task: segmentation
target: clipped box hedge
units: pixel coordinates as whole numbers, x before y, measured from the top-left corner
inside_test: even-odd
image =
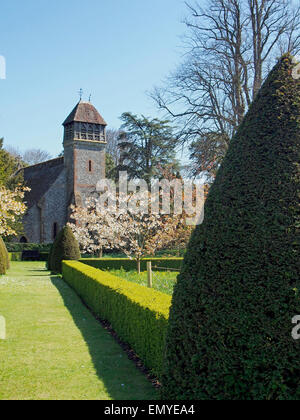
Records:
[[[6,245],[8,252],[15,253],[15,252],[32,251],[38,251],[42,253],[49,253],[51,245],[52,244],[48,244],[28,243],[7,242]]]
[[[143,361],[146,366],[157,376],[161,376],[166,333],[168,324],[169,311],[171,304],[171,297],[155,290],[146,288],[137,284],[132,283],[82,263],[71,261],[63,261],[63,278],[77,293],[91,310],[101,319],[108,320],[121,339],[129,344]]]
[[[97,259],[82,259],[81,262],[88,265],[101,270],[119,270],[122,268],[126,271],[133,271],[137,269],[137,263],[135,260],[131,260],[127,258],[101,258]],[[146,258],[141,261],[141,270],[146,272],[147,268],[147,262],[150,261],[152,262],[152,268],[154,272],[156,267],[165,267],[167,272],[167,269],[178,269],[179,272],[184,258]]]
[[[10,252],[8,253],[10,261],[18,261],[18,262],[22,261],[22,252]],[[40,256],[39,261],[47,261],[49,253],[44,252],[40,252]]]
[[[9,260],[12,261],[20,261],[18,262],[22,261],[22,252],[10,252],[8,253],[9,257]]]
[[[40,252],[40,261],[46,262],[47,260],[48,262],[49,253],[50,252]]]

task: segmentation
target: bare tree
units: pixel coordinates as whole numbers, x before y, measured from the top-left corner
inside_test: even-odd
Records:
[[[20,163],[20,164],[23,168],[24,164],[30,165],[34,165],[51,159],[52,157],[48,152],[40,149],[28,149],[24,151],[22,151],[17,147],[9,145],[4,148],[8,153],[17,159]]]
[[[107,141],[106,152],[110,155],[114,162],[115,166],[119,165],[120,160],[120,156],[119,139],[121,132],[120,130],[112,129],[108,129],[106,133]]]
[[[290,0],[248,0],[249,12],[248,12],[251,19],[251,23],[250,34],[252,39],[254,75],[253,90],[253,97],[257,94],[262,84],[264,76],[264,64],[271,56],[280,52],[284,52],[297,53],[300,45],[299,31],[300,25],[300,8],[292,9]]]
[[[22,153],[19,148],[13,146],[7,145],[9,146],[5,146],[5,150],[15,159],[16,167],[17,171],[18,170],[24,167],[24,163]]]
[[[52,157],[48,152],[40,149],[29,149],[25,151],[22,156],[24,162],[30,165],[34,165],[51,159]]]
[[[12,156],[18,159],[22,159],[22,153],[19,148],[9,145],[6,145],[8,146],[5,146],[5,150]]]
[[[283,50],[296,54],[299,48],[300,8],[294,10],[289,0],[208,0],[206,7],[201,7],[199,3],[187,4],[190,15],[185,21],[188,31],[186,38],[187,52],[185,62],[166,80],[166,87],[153,89],[152,96],[160,108],[175,120],[180,128],[180,137],[183,143],[190,143],[193,176],[205,170],[209,173],[219,164],[227,150],[231,137],[236,131],[269,70]]]

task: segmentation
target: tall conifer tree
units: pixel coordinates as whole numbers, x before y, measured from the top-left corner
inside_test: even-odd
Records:
[[[165,371],[163,378],[163,399],[300,399],[300,342],[292,339],[292,318],[300,313],[299,281],[300,275],[300,242],[299,238],[300,218],[300,80],[295,77],[294,64],[290,55],[284,55],[268,77],[231,143],[227,154],[206,202],[204,223],[196,229],[192,236],[174,294],[167,340]]]

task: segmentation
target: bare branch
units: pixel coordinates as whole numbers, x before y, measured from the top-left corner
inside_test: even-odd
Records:
[[[227,150],[223,147],[236,131],[256,94],[260,88],[267,73],[281,52],[295,52],[300,46],[300,8],[293,9],[289,0],[209,0],[207,6],[203,8],[200,2],[186,3],[189,15],[184,22],[188,31],[185,40],[187,50],[185,62],[166,79],[166,87],[152,90],[151,96],[156,102],[159,108],[175,121],[178,128],[178,135],[183,143],[207,142],[209,147],[200,148],[191,158],[197,157],[199,162],[199,150],[202,150],[203,156],[208,156],[207,150],[211,150],[211,158],[219,154],[213,147],[219,147],[221,151],[220,156]],[[209,169],[211,159],[205,159]],[[222,142],[215,139],[227,139]]]

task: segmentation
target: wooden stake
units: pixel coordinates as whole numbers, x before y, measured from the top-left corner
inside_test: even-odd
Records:
[[[152,262],[147,262],[147,266],[148,280],[148,287],[151,288],[152,288]]]

